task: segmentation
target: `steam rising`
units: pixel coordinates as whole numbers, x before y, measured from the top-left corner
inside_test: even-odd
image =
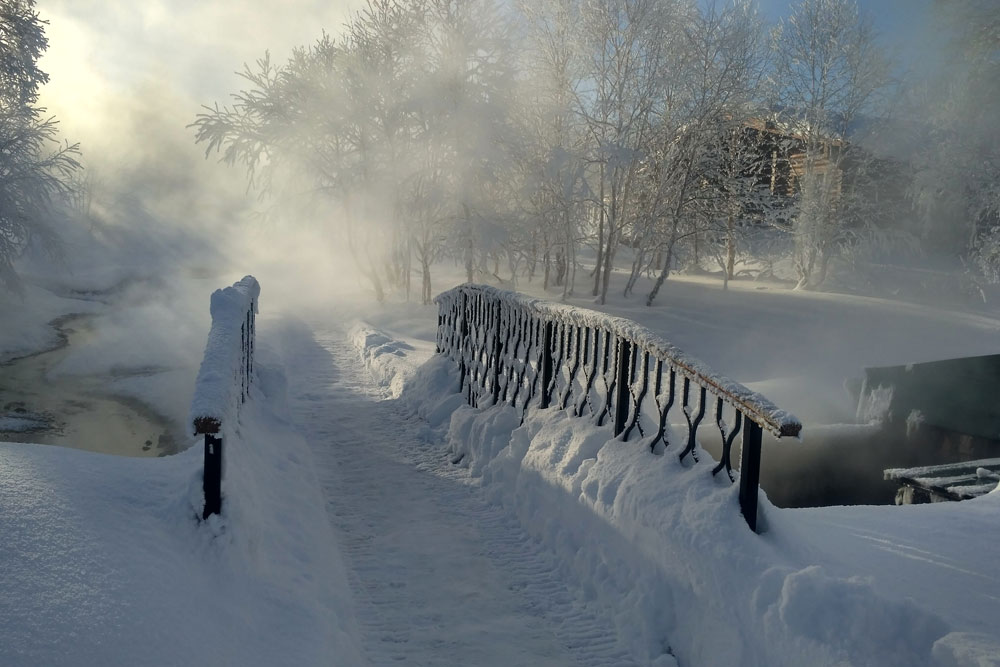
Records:
[[[105,234],[105,241],[137,245],[121,259],[140,253],[167,273],[180,269],[227,276],[245,273],[270,261],[258,255],[305,258],[317,242],[287,238],[296,231],[253,223],[257,196],[248,192],[244,175],[205,159],[203,149],[194,144],[190,123],[203,104],[226,97],[241,84],[235,72],[270,49],[280,59],[324,29],[338,31],[347,16],[347,3],[316,0],[293,0],[281,3],[166,1],[136,3],[123,0],[50,0],[39,7],[50,43],[40,65],[51,76],[39,102],[58,118],[62,135],[82,144],[93,228]],[[309,261],[310,266],[326,267],[338,260],[327,258],[325,262]]]
[[[291,58],[371,37],[345,34],[344,24],[361,3],[300,0],[286,2],[49,0],[40,6],[50,44],[40,67],[51,75],[40,101],[60,120],[63,135],[82,144],[91,201],[86,206],[98,236],[162,271],[217,277],[217,287],[250,272],[259,277],[273,303],[298,304],[334,292],[359,292],[360,270],[420,276],[420,264],[450,259],[469,279],[523,281],[531,265],[554,297],[591,296],[590,261],[615,254],[594,237],[598,222],[618,225],[606,233],[636,258],[632,278],[648,276],[721,250],[726,218],[712,202],[683,209],[674,202],[699,195],[667,184],[682,164],[711,163],[714,146],[703,137],[730,122],[734,110],[767,103],[776,65],[739,79],[732,72],[766,63],[768,31],[750,3],[722,17],[724,3],[672,1],[624,3],[645,13],[630,28],[628,49],[674,68],[668,87],[654,76],[619,83],[634,97],[662,95],[646,105],[661,115],[638,129],[610,133],[615,99],[603,100],[594,74],[573,70],[602,59],[582,50],[602,44],[610,58],[625,15],[578,16],[579,2],[497,3],[497,25],[482,25],[475,16],[461,16],[463,34],[434,34],[426,78],[358,66],[350,100],[332,76],[307,103],[314,116],[288,130],[289,156],[307,157],[274,177],[285,192],[265,202],[247,188],[246,173],[207,159],[190,125],[207,104],[232,105],[232,94],[257,85],[234,74],[270,53],[271,62],[284,68]],[[883,30],[896,22],[887,8],[908,13],[907,31],[883,36],[878,47],[911,36],[890,71],[896,80],[878,95],[887,103],[858,114],[865,146],[880,161],[868,173],[899,175],[878,182],[877,195],[899,203],[871,214],[864,208],[845,242],[838,288],[928,301],[935,286],[947,301],[962,287],[981,304],[1000,281],[999,182],[1000,146],[997,15],[989,0],[939,0],[919,2],[863,2]],[[755,324],[738,342],[716,340],[704,351],[705,329],[676,342],[728,374],[780,394],[783,376],[813,389],[805,398],[797,383],[783,384],[816,420],[847,421],[851,410],[839,387],[864,364],[907,363],[932,346],[956,356],[985,339],[961,334],[915,339],[911,331],[885,332],[877,343],[841,330],[873,330],[868,320],[850,322],[831,305],[797,319]],[[405,95],[421,132],[432,137],[416,151],[394,153],[393,135],[365,161],[334,165],[339,171],[324,184],[315,175],[331,156],[312,146],[328,116],[357,114],[391,136],[383,119]],[[718,82],[734,84],[701,107],[694,103],[698,65],[710,76],[717,62],[683,53],[683,31],[670,32],[686,20],[708,45],[721,33],[741,56]],[[503,84],[464,107],[444,94],[449,77],[465,85],[490,77]],[[313,208],[285,204],[319,185],[339,190]],[[615,201],[617,218],[601,218],[595,210],[643,178],[650,182]],[[771,252],[764,240],[744,238],[744,257]],[[787,15],[787,2],[763,2],[766,19]],[[273,206],[283,206],[282,215],[265,223],[256,214]],[[594,178],[621,169],[614,191]],[[440,182],[426,167],[433,159],[450,171]],[[644,163],[638,136],[658,142]],[[619,214],[637,201],[655,203],[640,214]],[[699,113],[669,117],[672,103]],[[733,338],[729,313],[716,328]],[[756,219],[736,229],[768,228]],[[396,43],[406,64],[410,43]],[[927,275],[924,293],[908,292]],[[691,312],[703,317],[703,304],[692,304]],[[506,51],[490,40],[509,39]],[[758,297],[756,315],[769,304]],[[737,312],[745,297],[731,297]],[[275,166],[272,152],[262,166]]]

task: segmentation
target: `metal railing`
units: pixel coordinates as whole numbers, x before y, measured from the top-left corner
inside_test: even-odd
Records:
[[[221,512],[221,482],[223,474],[223,434],[230,420],[238,418],[240,407],[247,399],[254,374],[255,322],[260,290],[257,280],[251,276],[246,276],[232,286],[217,290],[211,296],[210,309],[212,321],[204,356],[196,381],[191,413],[191,419],[195,435],[204,435],[204,473],[203,480],[204,500],[203,519]]]
[[[594,311],[548,302],[487,286],[464,285],[440,294],[434,301],[439,305],[437,352],[447,354],[459,364],[461,388],[471,405],[482,407],[503,402],[522,409],[522,417],[530,405],[571,410],[578,417],[590,415],[599,426],[610,420],[614,435],[626,442],[635,431],[647,439],[651,451],[661,453],[672,443],[668,442],[670,411],[679,407],[686,424],[687,436],[679,455],[680,461],[690,456],[697,462],[696,433],[710,408],[722,440],[721,457],[711,474],[724,470],[733,482],[731,452],[736,436],[742,431],[739,498],[742,513],[751,529],[756,531],[762,433],[764,429],[779,437],[800,435],[801,423],[791,414],[778,408],[763,396],[710,370],[706,365],[634,322]]]

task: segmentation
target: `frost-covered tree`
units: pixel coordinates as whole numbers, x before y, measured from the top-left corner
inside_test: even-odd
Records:
[[[496,219],[499,207],[493,182],[504,161],[503,135],[512,74],[503,19],[492,0],[371,0],[350,21],[340,41],[325,35],[310,47],[296,49],[288,63],[274,67],[267,56],[242,74],[250,86],[234,96],[232,106],[210,108],[195,120],[196,141],[207,144],[207,154],[218,149],[224,162],[245,166],[251,181],[263,194],[294,206],[309,202],[316,217],[335,217],[360,270],[381,300],[388,285],[408,290],[411,258],[416,254],[422,270],[424,300],[430,292],[430,264],[444,249],[462,255],[471,281],[477,252],[483,258],[482,242]]]
[[[529,279],[538,261],[542,263],[543,287],[560,286],[564,299],[573,292],[577,247],[581,239],[587,193],[585,167],[586,138],[573,103],[581,85],[580,50],[576,31],[581,12],[579,0],[544,0],[518,3],[522,36],[520,68],[523,72],[511,116],[516,125],[515,154],[518,165],[519,197],[527,233],[521,234],[529,261]]]
[[[795,244],[794,263],[799,277],[798,288],[816,287],[824,281],[830,263],[844,239],[851,200],[844,196],[843,173],[852,159],[863,159],[850,140],[852,127],[862,114],[874,111],[889,82],[888,61],[878,42],[870,19],[861,13],[854,0],[800,0],[792,6],[792,14],[778,25],[774,37],[775,64],[774,75],[787,131],[801,142],[800,151],[793,161],[798,193],[798,210],[794,218],[793,232]]]
[[[594,294],[604,304],[617,250],[639,210],[635,207],[640,170],[649,152],[656,115],[664,103],[665,61],[675,33],[683,28],[689,8],[686,3],[672,0],[594,0],[584,4],[579,23],[583,56],[582,85],[576,96],[578,113],[585,124],[588,146],[588,158],[595,183],[590,188],[593,193],[592,204],[597,214],[597,268],[595,272]]]
[[[477,248],[477,236],[489,237],[488,231],[502,203],[491,198],[492,185],[508,164],[504,148],[508,103],[513,91],[514,73],[507,32],[507,22],[495,0],[430,0],[429,58],[432,69],[428,100],[436,99],[437,121],[435,137],[449,152],[446,165],[451,186],[450,193],[456,206],[457,234],[468,281],[473,281],[477,250],[484,257],[489,248]]]
[[[921,235],[927,247],[953,255],[966,256],[989,278],[996,270],[987,268],[998,258],[994,245],[997,235],[994,229],[1000,222],[1000,126],[995,108],[1000,95],[1000,6],[991,0],[937,0],[932,7],[945,39],[944,57],[938,68],[929,75],[912,83],[909,92],[911,107],[920,120],[913,166],[915,170],[912,194],[922,221]]]
[[[725,4],[709,3],[690,19],[679,46],[675,69],[665,74],[670,78],[666,108],[670,113],[659,126],[657,159],[666,164],[657,178],[655,199],[662,210],[656,216],[662,220],[661,252],[663,256],[653,286],[646,299],[647,305],[652,305],[671,270],[674,256],[680,242],[690,239],[693,248],[709,234],[715,235],[720,220],[725,218],[728,229],[731,214],[734,229],[739,205],[735,200],[748,195],[753,183],[753,164],[758,155],[751,139],[742,131],[758,111],[766,62],[763,47],[763,26],[752,3],[739,1]]]
[[[13,264],[29,244],[35,242],[50,250],[57,249],[57,238],[50,224],[61,200],[70,190],[71,177],[78,168],[78,145],[59,144],[56,121],[37,105],[39,89],[49,78],[38,66],[38,60],[47,46],[44,25],[34,8],[34,0],[0,0],[0,281],[7,289],[19,291],[21,286]]]

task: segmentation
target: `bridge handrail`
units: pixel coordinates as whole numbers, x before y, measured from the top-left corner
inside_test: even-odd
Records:
[[[195,384],[190,416],[195,435],[205,435],[205,463],[204,482],[205,500],[203,518],[221,511],[222,442],[223,425],[238,415],[239,407],[248,397],[253,375],[255,336],[255,320],[258,309],[260,286],[254,276],[246,276],[232,286],[217,290],[211,295],[210,310],[212,321],[203,358]]]
[[[667,414],[675,402],[677,375],[682,383],[682,405],[689,428],[688,441],[679,458],[695,456],[695,434],[706,411],[709,391],[716,397],[715,415],[723,440],[722,457],[712,474],[724,469],[733,480],[730,457],[732,443],[744,422],[741,470],[741,506],[751,528],[756,530],[756,501],[762,428],[778,437],[799,436],[802,422],[762,395],[710,369],[707,364],[686,353],[647,328],[632,321],[591,310],[546,301],[485,285],[466,284],[447,291],[434,298],[439,307],[438,351],[448,353],[460,363],[462,381],[471,404],[478,404],[490,393],[494,403],[502,400],[524,409],[538,394],[537,405],[547,408],[564,372],[558,407],[566,407],[577,386],[577,377],[582,361],[583,375],[573,406],[579,416],[588,403],[600,426],[606,417],[613,418],[613,433],[626,441],[638,421],[649,390],[650,362],[655,362],[654,381],[655,408],[659,416],[659,430],[650,447],[667,444],[665,435]],[[591,394],[596,377],[603,377],[606,391],[603,408],[595,410]],[[691,383],[700,389],[697,415],[689,399]],[[723,420],[723,403],[728,404],[736,415],[732,426]],[[670,372],[666,388],[662,386],[664,371]]]

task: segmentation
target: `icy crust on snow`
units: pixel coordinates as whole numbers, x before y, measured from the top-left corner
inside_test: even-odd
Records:
[[[557,409],[529,409],[522,424],[520,411],[505,405],[481,409],[469,407],[460,393],[456,365],[443,355],[435,355],[407,379],[400,400],[443,434],[450,459],[464,466],[493,499],[517,516],[526,531],[557,554],[569,581],[577,582],[588,603],[610,609],[638,664],[736,664],[748,666],[855,665],[886,666],[941,665],[998,666],[998,637],[966,632],[967,627],[951,627],[937,612],[939,595],[924,596],[917,602],[856,569],[848,571],[820,545],[798,543],[791,511],[774,508],[760,493],[762,536],[749,531],[739,512],[738,486],[711,475],[712,460],[706,454],[698,463],[649,453],[648,439],[625,443],[612,439],[610,429]],[[897,571],[925,563],[899,557]],[[844,535],[834,530],[827,539],[839,540],[856,531],[850,522]],[[354,339],[371,367],[361,336]],[[828,508],[834,521],[840,508]],[[393,367],[404,373],[405,363]]]
[[[0,443],[0,665],[7,667],[102,665],[364,665],[351,595],[341,553],[326,516],[325,501],[308,444],[292,426],[284,398],[287,381],[264,347],[258,353],[258,381],[240,415],[239,431],[225,431],[228,450],[222,515],[201,522],[201,447],[192,447],[177,455],[150,459],[110,456],[55,446]]]
[[[202,362],[197,376],[190,412],[190,423],[203,419],[210,419],[220,423],[225,423],[239,397],[240,385],[239,377],[241,358],[241,328],[251,307],[257,312],[260,288],[256,279],[251,276],[246,276],[232,286],[217,290],[211,295],[210,310],[212,321]]]
[[[576,326],[600,329],[632,341],[643,351],[671,365],[679,374],[708,389],[776,436],[798,436],[801,430],[801,422],[789,412],[781,409],[764,396],[714,371],[701,361],[679,349],[652,331],[633,321],[608,315],[600,312],[547,301],[486,285],[468,284],[448,290],[435,297],[435,303],[448,309],[463,296],[483,295],[510,308],[525,309],[540,318]]]

